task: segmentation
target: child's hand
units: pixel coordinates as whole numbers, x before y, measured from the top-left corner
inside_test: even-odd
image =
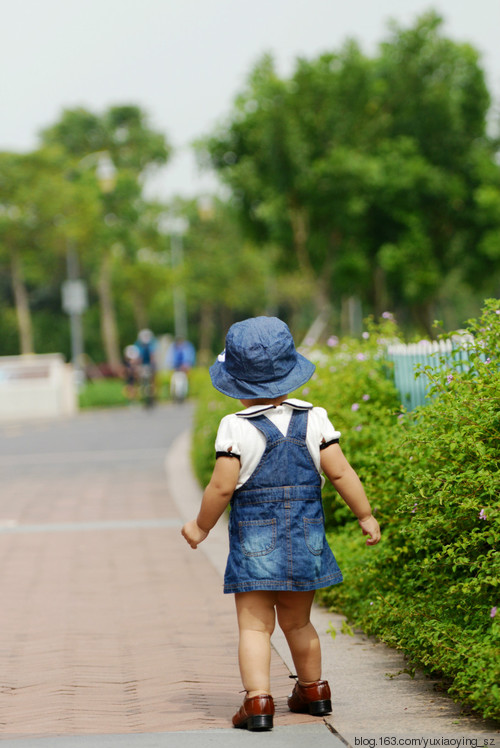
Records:
[[[200,528],[197,523],[195,519],[186,523],[183,527],[181,531],[183,536],[191,547],[191,548],[196,549],[199,543],[200,543],[208,536],[208,532],[205,531]]]
[[[362,530],[363,535],[371,536],[366,541],[366,545],[374,545],[378,543],[381,537],[381,533],[379,524],[373,515],[371,515],[362,519],[358,519],[358,522]]]

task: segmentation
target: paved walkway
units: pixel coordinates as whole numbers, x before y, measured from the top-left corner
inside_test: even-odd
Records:
[[[247,745],[300,746],[309,741],[332,748],[381,735],[454,735],[482,739],[493,734],[494,726],[462,715],[458,706],[433,691],[430,681],[384,676],[402,669],[399,655],[359,635],[353,639],[339,634],[334,641],[327,633],[328,625],[340,629],[341,618],[317,609],[314,618],[323,641],[325,673],[334,686],[335,712],[327,721],[289,713],[285,698],[290,689],[287,648],[277,635],[272,664],[273,693],[278,707],[273,733],[255,734],[231,729],[230,718],[242,699],[236,659],[237,635],[232,597],[221,594],[221,575],[228,543],[222,524],[195,553],[179,536],[180,526],[196,509],[201,493],[188,470],[190,405],[87,413],[66,421],[4,426],[0,430],[0,740],[18,748],[103,748],[119,746],[138,748]]]
[[[56,423],[2,427],[0,438],[0,466],[2,489],[0,499],[0,738],[17,744],[44,745],[40,738],[49,738],[52,747],[57,736],[101,736],[94,745],[105,745],[102,736],[136,735],[140,745],[180,745],[204,730],[229,730],[230,718],[242,699],[236,659],[237,636],[232,596],[222,595],[220,576],[213,566],[191,550],[179,535],[182,519],[165,481],[164,459],[175,438],[189,426],[190,406],[170,406],[148,411],[137,409],[82,414],[79,418]],[[276,653],[271,666],[278,709],[275,723],[279,726],[306,725],[318,730],[317,719],[290,714],[284,702],[289,689],[288,670]],[[192,733],[169,742],[166,737],[177,730]],[[330,745],[332,736],[322,723],[321,730]],[[130,736],[121,741],[121,745],[135,745]]]

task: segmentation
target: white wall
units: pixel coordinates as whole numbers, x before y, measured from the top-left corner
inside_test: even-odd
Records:
[[[61,417],[74,414],[77,410],[77,393],[72,365],[66,364],[61,354],[44,354],[6,357],[0,357],[0,421],[5,421]]]

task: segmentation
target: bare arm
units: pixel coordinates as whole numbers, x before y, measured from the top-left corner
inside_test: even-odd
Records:
[[[239,458],[221,456],[217,460],[209,483],[204,492],[200,510],[196,519],[185,524],[181,531],[183,536],[193,549],[206,538],[210,531],[215,525],[227,506],[233,494],[237,484],[240,468]]]
[[[321,468],[342,498],[356,516],[364,534],[371,537],[366,541],[368,545],[375,545],[380,539],[380,529],[377,520],[373,517],[371,507],[359,477],[347,460],[338,444],[333,444],[321,451]]]

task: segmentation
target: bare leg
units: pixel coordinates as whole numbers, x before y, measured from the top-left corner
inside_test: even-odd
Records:
[[[275,625],[275,607],[277,593],[270,591],[252,591],[235,594],[235,598],[239,630],[239,665],[243,686],[249,698],[264,694],[270,694],[270,666],[271,650],[270,641]]]
[[[299,681],[303,686],[321,679],[321,651],[319,638],[315,629],[310,620],[310,613],[314,597],[314,591],[299,592],[295,591],[289,592],[279,591],[277,595],[277,602],[276,606],[279,624],[288,642]]]

